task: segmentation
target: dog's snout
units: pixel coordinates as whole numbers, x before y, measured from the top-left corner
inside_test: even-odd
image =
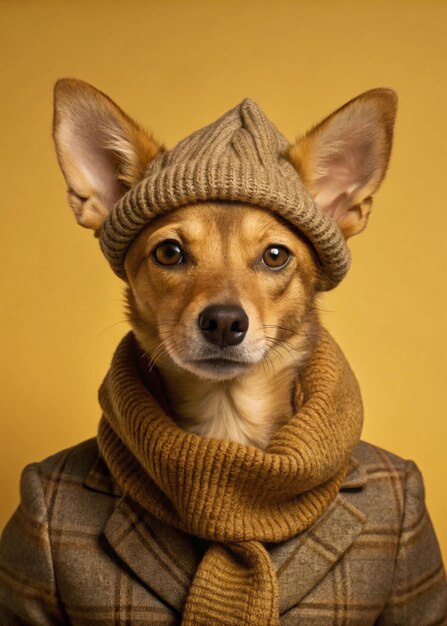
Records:
[[[249,319],[247,315],[243,309],[236,305],[223,305],[215,304],[207,307],[201,312],[198,318],[199,327],[206,340],[223,348],[228,345],[237,345],[243,340],[248,329]]]

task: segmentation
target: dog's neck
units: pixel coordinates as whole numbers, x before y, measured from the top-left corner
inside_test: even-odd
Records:
[[[312,350],[312,333],[302,333],[294,342],[296,347],[295,351],[276,352],[271,355],[269,361],[260,363],[245,375],[226,381],[214,381],[199,378],[194,374],[175,366],[157,363],[157,370],[161,376],[167,395],[166,400],[172,415],[181,428],[199,435],[231,440],[265,449],[275,431],[285,423],[296,411],[294,390],[300,369],[307,361]]]

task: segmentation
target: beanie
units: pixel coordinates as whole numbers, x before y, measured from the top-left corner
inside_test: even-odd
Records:
[[[122,196],[105,219],[100,235],[100,245],[114,272],[122,279],[126,279],[124,264],[125,255],[133,240],[152,219],[180,207],[202,201],[218,200],[243,202],[272,211],[299,229],[311,243],[317,255],[319,266],[318,290],[322,291],[334,288],[347,273],[350,262],[350,254],[343,236],[335,221],[317,207],[295,168],[287,157],[288,141],[268,119],[258,105],[252,99],[244,99],[241,103],[210,124],[192,133],[170,150],[159,154],[149,163],[143,179]]]

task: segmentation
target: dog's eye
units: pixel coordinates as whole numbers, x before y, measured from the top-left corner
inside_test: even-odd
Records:
[[[183,260],[183,254],[181,249],[177,242],[173,241],[166,240],[156,247],[153,254],[155,258],[160,264],[170,266],[175,265],[179,263]]]
[[[290,257],[289,251],[283,246],[278,245],[274,245],[266,249],[263,255],[262,260],[264,264],[271,268],[277,269],[285,265],[288,261]]]

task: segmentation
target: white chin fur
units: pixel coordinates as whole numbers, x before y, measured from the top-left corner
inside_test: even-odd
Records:
[[[181,367],[203,379],[218,381],[229,380],[248,372],[249,366],[245,364],[237,365],[238,364],[224,365],[200,364],[196,362],[189,362]]]

